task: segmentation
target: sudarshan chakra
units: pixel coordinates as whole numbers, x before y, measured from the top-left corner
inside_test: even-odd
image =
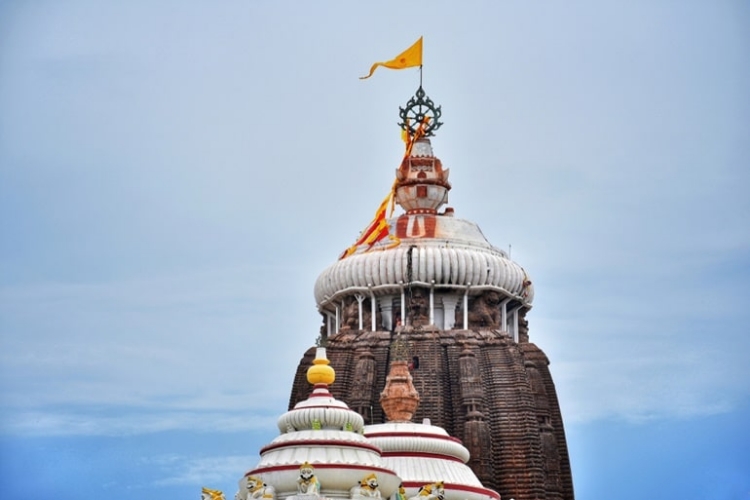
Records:
[[[421,84],[413,97],[409,99],[405,106],[399,108],[399,115],[401,119],[399,126],[412,137],[417,136],[420,124],[424,124],[422,136],[426,137],[432,137],[434,133],[443,123],[439,121],[442,114],[441,106],[436,106],[434,102],[427,96]]]

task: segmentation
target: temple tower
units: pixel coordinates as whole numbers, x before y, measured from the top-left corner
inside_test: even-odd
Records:
[[[399,111],[407,148],[390,193],[358,240],[318,277],[314,295],[323,320],[321,339],[339,379],[329,390],[337,398],[349,401],[367,425],[383,424],[388,420],[378,401],[387,383],[387,369],[393,360],[391,346],[397,339],[404,347],[402,353],[420,400],[413,420],[427,419],[462,441],[470,453],[469,465],[484,486],[500,493],[502,499],[529,500],[573,500],[574,494],[563,423],[547,357],[529,338],[527,317],[535,292],[528,273],[505,252],[489,243],[475,222],[459,218],[451,207],[446,207],[450,186],[449,171],[433,153],[431,138],[440,125],[441,109],[428,98],[421,86],[414,97]],[[301,360],[291,392],[290,409],[310,395],[306,374],[316,352],[311,347]],[[404,210],[399,216],[385,215],[392,200]]]

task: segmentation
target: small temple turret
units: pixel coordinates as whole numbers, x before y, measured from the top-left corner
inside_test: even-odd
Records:
[[[236,500],[261,499],[293,499],[297,500],[323,498],[358,500],[362,497],[388,497],[397,491],[401,481],[397,474],[383,463],[381,450],[364,437],[364,422],[362,417],[329,392],[329,385],[335,381],[335,372],[326,356],[326,348],[318,347],[312,364],[307,371],[307,382],[313,386],[312,394],[278,419],[279,436],[260,450],[261,458],[256,467],[246,473],[240,481]]]

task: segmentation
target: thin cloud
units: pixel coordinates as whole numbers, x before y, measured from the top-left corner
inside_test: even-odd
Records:
[[[31,436],[123,436],[144,435],[168,431],[189,431],[199,433],[223,433],[244,432],[260,430],[271,432],[275,429],[277,415],[260,416],[263,409],[257,409],[246,412],[212,411],[197,412],[193,411],[176,412],[169,410],[155,411],[151,408],[138,411],[132,408],[126,408],[120,411],[115,407],[104,410],[98,409],[81,410],[39,411],[13,413],[2,420],[2,432],[7,434]]]
[[[253,466],[258,460],[257,455],[241,455],[199,458],[184,456],[169,455],[164,457],[156,457],[156,459],[149,459],[148,463],[157,466],[162,469],[162,473],[165,477],[154,482],[154,486],[162,486],[179,484],[188,485],[196,484],[209,485],[230,482],[234,483],[243,471]],[[224,493],[227,497],[231,496],[228,491]]]

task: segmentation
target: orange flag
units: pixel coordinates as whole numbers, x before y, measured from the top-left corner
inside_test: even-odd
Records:
[[[365,79],[372,76],[377,67],[382,66],[391,69],[403,69],[422,65],[422,45],[423,39],[421,36],[414,44],[393,59],[388,61],[374,63],[370,69],[369,74],[363,77],[359,79]]]

